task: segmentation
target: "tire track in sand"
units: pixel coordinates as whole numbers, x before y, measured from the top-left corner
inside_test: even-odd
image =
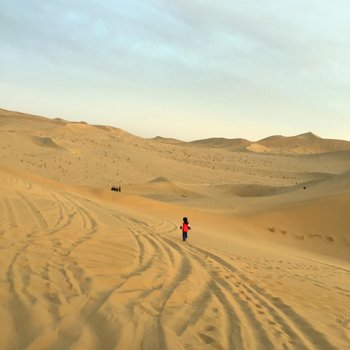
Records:
[[[191,246],[191,249],[211,259],[222,268],[236,278],[236,284],[233,285],[236,289],[239,288],[250,296],[249,297],[260,310],[265,309],[264,314],[273,318],[273,321],[268,322],[269,327],[276,325],[282,328],[277,332],[282,332],[287,335],[290,341],[289,344],[285,344],[286,347],[291,346],[295,346],[299,349],[330,350],[336,350],[337,348],[330,344],[324,335],[312,327],[310,323],[289,306],[284,303],[281,299],[271,295],[265,290],[257,286],[250,281],[240,272],[224,259],[208,251],[198,247]]]
[[[25,203],[32,212],[37,221],[42,229],[45,230],[49,228],[49,226],[47,222],[44,218],[40,211],[37,208],[27,197],[19,192],[17,192],[17,194]]]
[[[182,262],[176,268],[177,272],[171,282],[166,286],[162,286],[162,292],[164,289],[163,297],[159,307],[157,316],[158,322],[158,332],[165,326],[162,317],[166,309],[166,305],[172,294],[176,293],[177,288],[187,280],[191,276],[192,264],[190,257],[184,249],[179,245],[177,243],[153,233],[154,226],[150,227],[141,222],[140,224],[148,236],[153,238],[164,248],[165,252],[172,251],[172,255],[176,255],[178,256],[176,260],[180,260]],[[224,313],[224,316],[227,320],[226,325],[232,331],[227,333],[227,343],[228,348],[242,348],[241,346],[242,342],[236,315],[233,308],[229,306],[226,296],[221,291],[217,285],[211,281],[211,283],[206,285],[210,287],[209,293],[205,288],[199,295],[195,301],[200,304],[199,309],[192,313],[188,322],[187,320],[187,325],[191,324],[193,327],[193,321],[197,320],[204,312],[213,297],[213,295],[221,306]],[[205,340],[203,341],[212,343],[215,340],[203,334],[199,335]],[[180,331],[177,327],[177,334],[181,334],[186,330],[187,326],[180,328]],[[174,231],[176,225],[172,225],[170,232]],[[163,343],[166,341],[163,333],[162,335]],[[161,347],[167,346],[165,342]],[[186,323],[186,319],[181,321]]]
[[[169,248],[166,251],[163,244],[159,244],[150,233],[145,230],[146,224],[139,220],[124,215],[116,214],[111,211],[107,212],[124,225],[134,237],[139,247],[141,258],[137,267],[131,272],[124,276],[124,281],[116,285],[96,303],[90,305],[85,309],[89,319],[93,318],[108,300],[112,294],[117,292],[129,279],[144,273],[155,266],[154,261],[157,256],[161,258],[166,258],[166,263],[169,263],[169,258],[167,252]],[[149,325],[157,335],[157,341],[151,343],[158,349],[166,349],[167,347],[163,326],[161,320],[162,314],[168,300],[178,285],[188,277],[190,273],[188,258],[181,260],[180,267],[175,276],[169,281],[165,281],[163,285],[153,289],[144,291],[139,298],[130,301],[127,306],[131,309],[143,301],[145,297],[150,297],[155,291],[160,291],[155,299],[153,299],[154,305],[154,317],[156,321],[153,325]],[[143,347],[151,346],[147,340],[143,342]],[[145,261],[145,255],[147,256],[149,260]]]
[[[14,213],[14,211],[11,205],[9,200],[6,197],[3,201],[5,206],[8,218],[8,221],[12,229],[18,227],[18,223]]]

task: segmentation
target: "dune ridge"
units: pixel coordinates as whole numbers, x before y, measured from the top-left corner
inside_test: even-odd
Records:
[[[254,142],[244,139],[239,138],[235,139],[217,138],[204,139],[190,142],[190,144],[231,149],[233,151],[248,151],[260,153],[287,154],[314,154],[350,150],[350,141],[331,139],[324,139],[310,132],[302,134],[288,137],[280,135],[271,136]]]

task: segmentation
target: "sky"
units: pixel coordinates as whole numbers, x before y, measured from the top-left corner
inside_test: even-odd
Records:
[[[322,137],[350,140],[350,0],[219,0],[215,1],[207,0],[68,0],[0,0],[0,108],[76,121],[115,126],[142,137],[161,136],[189,140],[217,137],[235,138],[240,137],[255,141],[271,135],[295,135],[310,131]]]

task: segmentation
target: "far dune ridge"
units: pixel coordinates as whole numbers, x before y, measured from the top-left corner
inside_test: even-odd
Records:
[[[1,295],[0,304],[0,350],[27,349],[33,350],[50,349],[140,349],[315,350],[350,350],[350,141],[324,139],[310,132],[295,136],[273,136],[260,140],[213,138],[188,142],[159,136],[152,139],[141,138],[116,127],[68,121],[61,118],[53,119],[0,109],[0,261]],[[180,227],[186,215],[191,227],[188,240],[183,243]],[[111,191],[111,187],[121,187],[121,192]]]
[[[248,150],[253,152],[264,153],[297,154],[312,154],[332,152],[339,151],[350,150],[350,142],[344,140],[324,139],[310,132],[309,132],[295,136],[287,137],[279,135],[271,136],[255,142],[244,139],[237,139],[215,138],[194,141],[190,144],[227,148],[236,151],[241,151]]]

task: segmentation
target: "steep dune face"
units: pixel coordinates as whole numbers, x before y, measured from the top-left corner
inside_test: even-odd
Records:
[[[323,140],[311,134],[292,138],[271,138],[246,149],[251,143],[245,140],[231,141],[220,139],[191,143],[162,139],[143,139],[116,128],[49,119],[0,110],[0,278],[2,282],[0,303],[1,349],[118,349],[242,349],[281,350],[285,349],[334,350],[348,349],[350,340],[349,322],[350,272],[350,154],[346,143],[338,142],[339,151],[329,152],[334,140],[326,147]],[[187,242],[182,242],[180,227],[183,216],[188,216],[192,228]],[[121,186],[122,192],[109,191],[112,185]]]
[[[48,137],[34,137],[33,140],[33,142],[43,147],[47,147],[56,149],[57,150],[63,148],[57,144],[52,138]]]
[[[297,194],[292,192],[272,199],[264,207],[260,209],[260,213],[253,214],[250,219],[257,222],[265,229],[265,233],[285,244],[289,244],[312,251],[330,255],[337,258],[348,260],[349,256],[350,242],[350,222],[347,218],[350,205],[350,178],[349,173],[347,173],[306,188]]]

